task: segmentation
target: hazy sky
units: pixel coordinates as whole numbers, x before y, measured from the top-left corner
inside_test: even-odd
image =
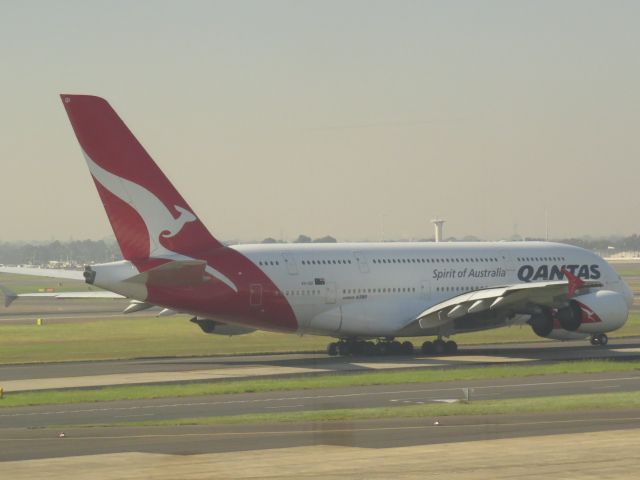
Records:
[[[0,67],[3,105],[0,114],[0,241],[101,238],[112,233],[58,96],[59,92],[96,94],[107,98],[217,238],[257,241],[267,236],[293,238],[302,232],[313,237],[331,234],[342,240],[431,237],[431,217],[445,217],[447,235],[474,235],[490,239],[513,235],[543,236],[548,209],[552,237],[640,233],[640,1],[300,1],[0,1]]]

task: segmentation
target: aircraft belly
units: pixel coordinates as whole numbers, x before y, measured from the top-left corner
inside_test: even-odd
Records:
[[[342,321],[342,310],[341,306],[335,306],[316,315],[311,319],[308,329],[308,333],[317,334],[332,335],[340,333]]]
[[[347,336],[393,336],[415,318],[424,305],[424,301],[419,299],[405,299],[393,301],[386,299],[376,299],[350,303],[342,306],[342,322],[339,334]]]

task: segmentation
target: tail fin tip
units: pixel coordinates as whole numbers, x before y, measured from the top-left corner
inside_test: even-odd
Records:
[[[221,243],[213,237],[111,106],[104,98],[90,95],[60,94],[61,99],[82,150],[125,259],[140,259],[177,253],[187,255],[207,249],[222,247]]]

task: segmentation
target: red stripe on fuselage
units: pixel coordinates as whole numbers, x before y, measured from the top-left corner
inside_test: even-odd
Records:
[[[198,284],[179,288],[147,284],[148,294],[147,301],[168,308],[204,317],[213,316],[257,329],[284,332],[296,332],[298,325],[293,310],[285,297],[267,275],[248,259],[234,249],[223,247],[192,257],[195,259],[204,260],[212,267],[229,278],[239,288],[236,292],[220,280],[213,278]],[[152,258],[146,261],[134,262],[137,268],[142,272],[167,262],[165,260]]]

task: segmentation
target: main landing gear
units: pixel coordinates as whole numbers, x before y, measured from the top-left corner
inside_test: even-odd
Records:
[[[401,343],[392,339],[378,340],[377,342],[352,339],[341,339],[340,341],[330,343],[327,347],[327,354],[330,356],[370,355],[412,355],[414,351],[413,343],[406,341]]]
[[[412,355],[414,352],[414,346],[410,341],[401,342],[396,341],[392,338],[380,339],[375,342],[356,339],[347,339],[341,339],[337,342],[330,343],[327,347],[327,353],[329,356],[382,355]],[[447,354],[452,355],[456,353],[458,348],[457,343],[451,340],[445,341],[440,337],[433,341],[426,341],[422,344],[421,353],[427,355],[438,355]]]
[[[590,343],[595,346],[605,346],[608,342],[608,336],[604,333],[598,333],[600,334],[595,334],[591,336]]]
[[[445,342],[442,338],[438,338],[432,342],[430,341],[426,341],[422,344],[421,351],[424,354],[428,355],[455,354],[458,348],[457,343],[451,340]]]

